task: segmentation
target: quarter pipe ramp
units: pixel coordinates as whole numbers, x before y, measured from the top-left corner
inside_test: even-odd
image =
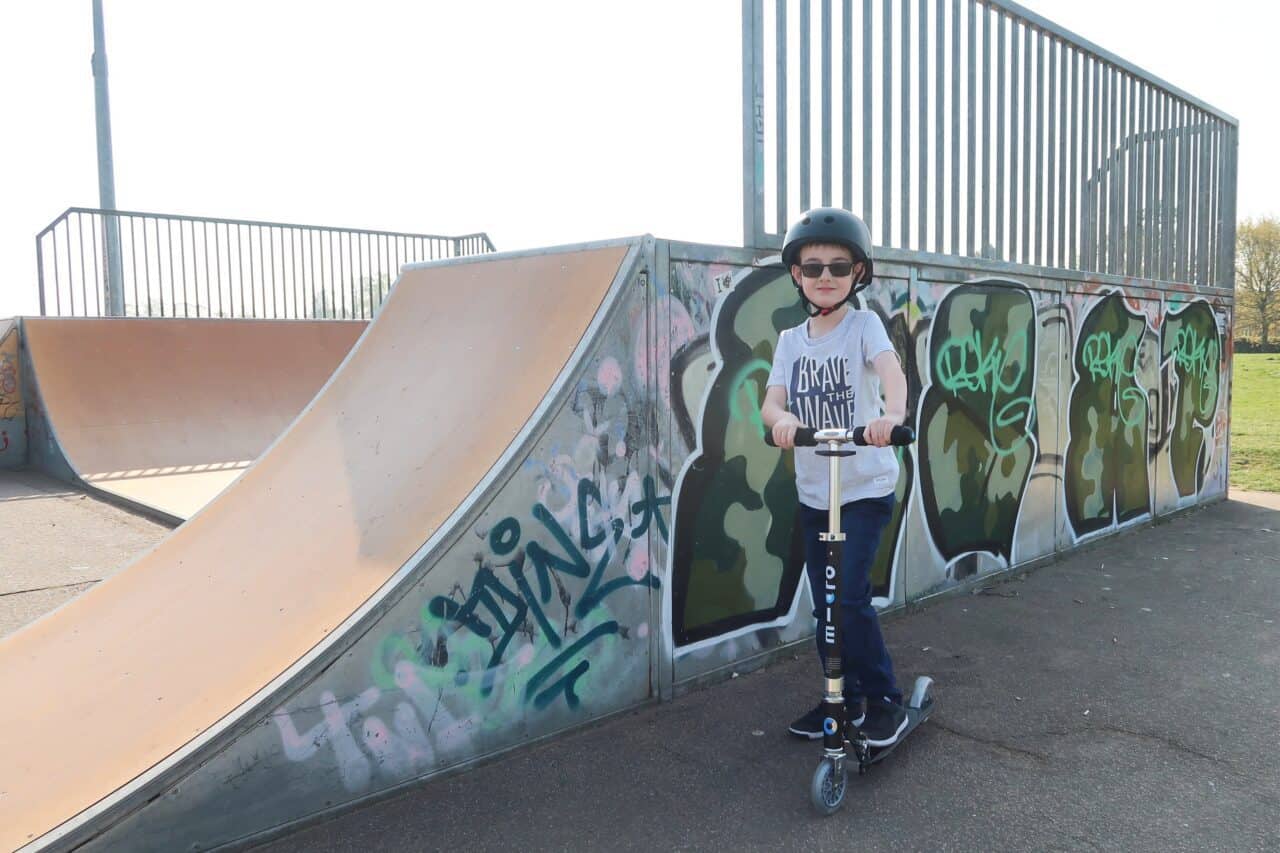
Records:
[[[0,848],[202,849],[241,839],[563,727],[563,719],[485,719],[515,692],[531,706],[552,695],[581,702],[584,640],[635,644],[615,660],[640,672],[606,672],[600,677],[645,684],[652,575],[633,571],[647,555],[645,531],[606,526],[586,535],[613,556],[592,563],[520,541],[519,523],[501,515],[536,501],[547,529],[576,531],[577,501],[562,506],[554,495],[505,494],[513,472],[577,450],[555,447],[559,419],[580,426],[592,403],[580,388],[582,376],[612,375],[598,348],[645,329],[644,290],[625,287],[635,281],[647,239],[554,251],[463,259],[407,268],[368,332],[301,415],[240,478],[148,554],[92,590],[0,643],[0,683],[22,695],[0,704]],[[99,384],[58,375],[43,390],[68,457],[87,478],[101,474],[93,431],[110,431],[139,470],[190,461],[170,445],[146,449],[117,424],[95,425],[80,414],[112,396],[104,387],[87,401],[61,397],[61,388]],[[111,330],[86,324],[73,331],[32,322],[34,356],[113,337]],[[343,704],[369,705],[389,701],[386,727],[366,719],[357,756],[345,751]],[[485,543],[506,562],[479,573],[493,585],[459,593],[459,578],[473,576]],[[351,691],[330,680],[359,658],[372,685]],[[536,616],[502,595],[514,584],[546,605]],[[558,638],[545,652],[520,638],[543,624]],[[623,592],[632,597],[604,619],[594,603]],[[149,401],[156,411],[178,411],[171,401]],[[435,690],[434,676],[458,691]],[[381,755],[370,769],[357,759]],[[154,364],[155,351],[135,356]]]
[[[118,500],[178,522],[190,517],[237,477],[293,421],[337,367],[368,324],[363,321],[304,321],[40,318],[23,320],[23,335],[43,423],[35,426],[42,434],[32,448],[42,466]]]

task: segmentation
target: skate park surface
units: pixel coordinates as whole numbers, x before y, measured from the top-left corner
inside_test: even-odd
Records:
[[[938,710],[891,758],[852,785],[846,807],[830,819],[813,815],[806,788],[821,746],[788,738],[784,728],[816,695],[819,674],[810,645],[767,667],[658,706],[648,707],[314,825],[265,846],[268,851],[417,851],[465,839],[468,849],[849,849],[956,850],[1268,850],[1280,846],[1280,745],[1274,736],[1280,693],[1276,678],[1280,598],[1280,495],[1233,491],[1230,500],[1095,545],[1035,571],[886,620],[885,633],[901,679],[927,672],[937,679]],[[21,507],[23,537],[6,544],[17,563],[53,567],[81,584],[169,533],[167,529],[34,473],[0,473],[0,501],[10,512]],[[0,635],[53,606],[47,591],[0,590]]]
[[[0,644],[0,678],[59,701],[0,710],[3,757],[36,782],[0,797],[0,841],[109,849],[168,849],[250,841],[344,807],[362,804],[610,715],[793,652],[812,632],[807,589],[785,557],[791,528],[777,485],[787,480],[786,460],[760,443],[752,394],[770,343],[798,310],[785,272],[747,251],[637,239],[409,268],[373,326],[294,426],[226,492],[127,570]],[[918,447],[919,481],[904,457],[900,514],[878,560],[878,603],[893,606],[987,581],[1013,563],[1043,561],[1187,507],[1224,497],[1227,360],[1214,330],[1230,306],[1183,288],[1140,287],[1116,280],[1041,279],[992,285],[959,271],[885,258],[870,309],[881,312],[901,352],[915,353],[923,423],[934,430]],[[1151,355],[1139,380],[1173,417],[1157,434],[1136,427],[1108,436],[1088,428],[1115,396],[1113,385],[1070,375],[1068,361],[1117,324]],[[997,398],[973,393],[977,379],[950,374],[933,386],[976,322],[1022,345],[1005,353],[1014,419],[989,420]],[[1097,480],[1092,461],[1099,457],[1126,471],[1124,481]],[[1173,341],[1200,346],[1186,360]]]

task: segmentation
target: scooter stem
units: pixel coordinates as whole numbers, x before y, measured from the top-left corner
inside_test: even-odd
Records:
[[[831,452],[829,459],[830,478],[829,489],[829,509],[828,532],[833,535],[840,534],[840,541],[844,538],[841,532],[840,507],[840,451],[840,443],[836,441],[829,441],[829,448]]]
[[[829,440],[830,482],[828,520],[828,531],[820,535],[820,540],[827,544],[827,559],[823,574],[825,582],[820,606],[825,606],[824,661],[825,686],[823,703],[824,717],[830,723],[824,723],[824,752],[832,759],[842,759],[844,755],[844,731],[847,718],[843,695],[844,682],[842,657],[840,568],[845,537],[841,529],[840,472],[841,440]]]

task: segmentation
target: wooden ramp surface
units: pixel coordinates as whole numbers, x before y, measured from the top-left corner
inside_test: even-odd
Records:
[[[629,249],[623,245],[451,264],[405,272],[373,326],[337,373],[281,439],[218,498],[130,567],[0,644],[0,849],[11,849],[38,838],[129,783],[200,735],[301,659],[383,585],[466,499],[529,419],[578,345]]]
[[[189,518],[234,480],[287,428],[339,365],[368,324],[363,321],[297,321],[65,318],[24,320],[24,333],[47,416],[63,454],[77,474],[93,487],[179,519]]]

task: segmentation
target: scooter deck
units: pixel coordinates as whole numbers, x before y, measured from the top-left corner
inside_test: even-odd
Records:
[[[879,747],[869,746],[866,760],[861,763],[862,768],[869,767],[884,759],[906,740],[915,729],[931,715],[935,702],[931,699],[919,708],[906,707],[907,719],[907,726],[899,738],[892,744],[886,747]]]

